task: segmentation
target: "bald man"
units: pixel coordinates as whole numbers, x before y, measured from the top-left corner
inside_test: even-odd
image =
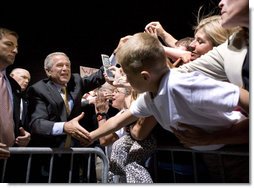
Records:
[[[27,130],[28,128],[26,124],[27,105],[26,95],[25,92],[31,79],[31,76],[28,70],[21,68],[16,68],[11,71],[10,76],[20,85],[22,93],[22,95],[20,103],[20,126],[25,127]]]
[[[15,68],[15,70],[14,68],[10,74],[11,77],[17,81],[17,82],[20,86],[22,91],[25,91],[31,79],[31,75],[30,75],[29,71],[25,70],[27,69],[19,68]]]

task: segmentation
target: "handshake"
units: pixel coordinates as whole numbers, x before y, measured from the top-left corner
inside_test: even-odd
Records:
[[[80,144],[83,146],[87,146],[91,145],[94,141],[91,137],[89,132],[79,124],[79,121],[84,117],[84,113],[83,111],[80,115],[67,122],[65,122],[64,127],[64,132],[68,135],[69,135],[74,138],[80,141]]]

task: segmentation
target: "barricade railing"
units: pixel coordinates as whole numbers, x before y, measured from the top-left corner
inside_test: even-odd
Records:
[[[186,148],[185,148],[181,146],[157,146],[156,151],[153,155],[153,159],[152,164],[153,164],[152,171],[155,183],[156,182],[160,183],[162,182],[158,182],[160,178],[159,172],[163,168],[171,171],[172,177],[171,176],[172,183],[187,183],[185,182],[181,182],[177,181],[176,175],[179,174],[191,175],[192,178],[187,180],[190,183],[197,183],[202,182],[202,178],[198,172],[198,162],[197,158],[198,154],[210,154],[217,155],[217,156],[219,160],[217,165],[221,166],[220,167],[221,182],[218,183],[228,183],[225,179],[225,172],[224,165],[222,160],[223,156],[236,156],[243,157],[246,161],[249,160],[249,150],[248,145],[244,145],[243,148],[240,144],[239,146],[226,147],[218,150],[210,151],[199,151]],[[192,161],[189,165],[185,165],[185,166],[181,164],[180,165],[176,162],[177,158],[173,155],[177,152],[181,154],[183,156],[189,153],[192,158],[191,161]],[[168,155],[170,159],[166,163],[161,161],[158,157],[158,154],[160,154],[160,152],[168,152]],[[165,155],[165,153],[162,154]]]
[[[186,183],[184,179],[178,179],[179,173],[186,175],[192,174],[191,175],[192,180],[188,179],[188,183],[204,183],[198,172],[198,163],[197,154],[213,154],[218,156],[220,165],[221,166],[220,173],[222,181],[218,183],[224,182],[227,183],[225,179],[225,172],[222,160],[223,155],[230,156],[238,156],[246,158],[246,160],[249,160],[249,153],[248,148],[234,147],[226,147],[226,149],[222,149],[213,151],[198,151],[190,149],[185,148],[180,146],[158,146],[153,156],[152,168],[152,172],[150,172],[154,178],[154,183]],[[26,177],[25,183],[29,183],[32,156],[40,154],[47,154],[51,156],[50,161],[50,166],[49,170],[48,183],[51,183],[53,163],[54,156],[60,154],[71,154],[71,164],[73,163],[73,159],[74,155],[79,154],[89,154],[88,162],[88,166],[87,170],[89,170],[91,165],[91,155],[94,154],[101,158],[103,164],[102,168],[102,172],[101,183],[108,183],[108,178],[109,164],[108,159],[100,148],[78,148],[62,149],[56,148],[34,147],[14,147],[9,149],[11,154],[11,155],[22,154],[28,154]],[[184,155],[188,154],[192,157],[190,166],[185,166],[178,166],[177,159],[174,155],[176,152],[180,152]],[[173,180],[165,182],[160,182],[160,172],[163,168],[171,171],[172,177],[169,178]],[[157,155],[161,152],[168,152],[170,157],[166,164],[159,160]],[[8,159],[5,159],[4,163],[2,171],[1,182],[4,182],[5,174],[5,169]],[[71,183],[72,171],[71,172],[72,167],[70,167],[69,176],[68,182]],[[87,172],[87,180],[91,174]]]
[[[53,162],[55,155],[62,154],[71,154],[70,161],[71,159],[71,165],[70,170],[68,176],[69,176],[68,183],[71,183],[72,175],[72,168],[74,155],[79,154],[88,154],[89,156],[88,160],[87,177],[89,179],[90,174],[89,170],[91,165],[91,155],[93,154],[101,158],[102,162],[103,162],[102,171],[102,179],[101,183],[107,183],[108,181],[108,176],[109,164],[108,159],[104,153],[101,149],[96,147],[94,148],[73,148],[67,149],[40,147],[13,147],[9,148],[11,156],[13,155],[20,154],[28,154],[29,156],[27,162],[26,178],[25,183],[29,183],[31,164],[32,157],[35,155],[42,154],[47,154],[51,156],[50,161],[48,183],[51,183],[53,165],[55,164]],[[8,160],[9,159],[5,159],[3,163],[1,182],[4,182],[5,176],[6,167]]]

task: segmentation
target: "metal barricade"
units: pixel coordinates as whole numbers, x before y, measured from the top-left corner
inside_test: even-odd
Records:
[[[217,157],[218,161],[216,161],[219,173],[220,182],[216,183],[227,183],[225,177],[225,173],[226,173],[224,168],[223,157],[228,156],[227,158],[231,158],[236,156],[244,160],[249,161],[249,153],[248,148],[234,145],[235,146],[223,148],[219,150],[211,151],[199,151],[185,148],[181,146],[160,146],[156,148],[156,152],[152,155],[153,159],[149,162],[152,163],[152,172],[150,172],[153,176],[155,182],[160,183],[161,174],[163,174],[162,169],[166,171],[170,171],[170,177],[166,177],[171,180],[166,183],[208,183],[203,181],[203,174],[198,173],[199,162],[196,156],[205,155],[213,155]],[[173,155],[178,151],[178,157],[182,155],[184,157],[189,156],[190,159],[188,164],[180,164],[177,162],[177,157]],[[163,158],[171,158],[166,161],[162,161],[157,157],[161,152],[164,157],[167,152],[167,157]],[[192,177],[188,179],[177,179],[177,175],[183,177],[183,176],[188,177]],[[249,183],[247,179],[245,183]],[[165,183],[167,182],[162,182]]]
[[[198,165],[198,160],[197,158],[198,154],[213,154],[218,156],[219,161],[215,162],[222,167],[220,170],[221,182],[218,183],[228,182],[225,179],[225,171],[222,160],[223,156],[236,156],[241,157],[244,159],[249,160],[249,153],[246,149],[234,147],[230,148],[213,151],[199,151],[188,149],[178,146],[159,146],[153,156],[154,158],[151,163],[152,172],[150,172],[154,178],[154,183],[206,183],[208,182],[203,182],[199,172]],[[31,174],[30,170],[31,168],[31,160],[34,155],[46,154],[51,156],[49,163],[50,163],[49,174],[48,179],[48,183],[51,183],[52,173],[52,169],[54,164],[53,160],[55,155],[64,154],[71,154],[71,165],[73,162],[74,155],[79,154],[85,154],[89,155],[88,166],[89,171],[91,163],[90,160],[92,154],[97,155],[101,159],[103,164],[102,171],[102,176],[101,183],[108,183],[108,179],[109,163],[108,159],[100,148],[77,148],[63,149],[49,148],[41,147],[43,148],[33,147],[14,147],[10,149],[11,155],[22,154],[28,154],[27,167],[25,183],[30,183],[29,179]],[[173,155],[177,152],[183,153],[180,155],[185,155],[189,154],[191,160],[191,164],[185,165],[179,164],[177,158]],[[163,173],[165,169],[168,171],[172,172],[172,177],[166,177],[171,181],[164,182],[160,181],[161,177],[161,173]],[[158,158],[158,154],[161,152],[167,152],[170,159],[165,163]],[[3,159],[4,163],[2,171],[1,182],[4,182],[6,166],[8,159],[4,160]],[[72,165],[68,175],[68,183],[71,183],[72,179]],[[192,177],[186,181],[186,179],[178,179],[180,173],[183,177],[190,176]],[[91,175],[88,170],[87,177]]]
[[[11,155],[22,154],[28,154],[29,156],[27,162],[27,164],[26,179],[24,183],[29,183],[31,164],[32,157],[35,155],[42,154],[46,154],[51,155],[50,160],[49,174],[48,183],[51,183],[53,164],[54,166],[53,160],[55,156],[55,155],[64,154],[71,154],[71,159],[70,157],[71,163],[69,164],[71,164],[68,176],[69,178],[67,183],[71,183],[72,173],[72,168],[74,155],[79,154],[87,154],[89,155],[88,162],[88,167],[87,169],[89,170],[91,165],[91,155],[93,154],[101,158],[102,162],[103,162],[102,173],[102,183],[107,183],[108,181],[108,176],[109,164],[108,159],[100,148],[94,147],[96,148],[77,148],[63,149],[57,148],[37,147],[12,147],[10,148],[9,148]],[[6,167],[8,160],[9,159],[5,159],[3,165],[2,173],[1,182],[4,182]],[[88,171],[87,176],[90,176],[90,172]]]

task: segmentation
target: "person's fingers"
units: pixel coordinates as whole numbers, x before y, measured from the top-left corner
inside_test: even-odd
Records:
[[[182,60],[182,58],[180,56],[173,64],[174,67],[177,67],[180,63]]]
[[[23,127],[21,127],[19,128],[20,134],[21,135],[25,136],[23,135],[25,135],[25,131]]]
[[[10,157],[10,151],[8,149],[4,149],[0,148],[0,159],[8,159],[6,158]]]
[[[5,148],[3,147],[7,147],[7,145],[3,143],[0,142],[0,147]]]
[[[81,141],[84,140],[89,140],[90,142],[91,139],[90,134],[85,128],[81,127],[76,131],[78,132],[74,133],[74,137],[75,137]]]
[[[84,116],[84,112],[81,113],[81,114],[74,118],[75,119],[78,121],[82,119]]]

